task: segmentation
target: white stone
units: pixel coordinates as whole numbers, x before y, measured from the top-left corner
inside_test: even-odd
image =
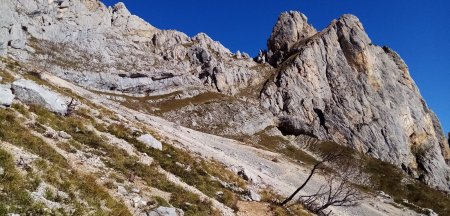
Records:
[[[261,197],[258,193],[253,190],[249,190],[249,194],[248,192],[249,197],[252,201],[256,201],[257,202],[261,201]]]
[[[68,107],[65,100],[63,96],[44,87],[30,80],[21,79],[13,82],[12,87],[17,98],[21,101],[28,104],[34,104],[42,106],[47,109],[53,112],[57,113],[64,116],[67,112]]]
[[[123,186],[119,185],[118,187],[117,185],[117,192],[120,194],[124,195],[128,193],[128,192]]]
[[[71,135],[63,131],[59,131],[58,134],[58,136],[64,139],[70,139],[73,137]]]
[[[149,134],[144,134],[146,135],[142,135],[137,138],[138,140],[139,141],[143,143],[152,148],[159,149],[157,150],[162,150],[162,143],[156,139],[151,135]]]
[[[12,103],[15,96],[12,93],[11,88],[10,90],[10,85],[0,85],[0,105],[3,106],[10,106]]]
[[[155,209],[147,214],[149,216],[184,216],[184,212],[180,209],[173,208],[167,207],[159,207]]]

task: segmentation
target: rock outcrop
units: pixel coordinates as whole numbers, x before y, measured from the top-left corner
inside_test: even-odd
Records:
[[[22,60],[50,71],[60,77],[88,88],[104,91],[111,91],[135,94],[163,94],[191,88],[213,90],[228,94],[234,94],[258,79],[258,71],[250,68],[257,65],[251,58],[238,58],[219,43],[214,41],[205,34],[201,33],[191,38],[185,34],[177,31],[157,29],[136,16],[132,15],[122,3],[109,8],[97,0],[51,1],[27,0],[23,1],[3,0],[0,9],[0,54],[8,54]]]
[[[400,56],[389,48],[376,46],[371,42],[358,18],[351,15],[345,15],[330,24],[326,29],[312,36],[307,34],[303,37],[298,37],[298,33],[292,34],[279,33],[279,27],[275,28],[269,41],[269,49],[279,48],[283,54],[289,51],[291,56],[282,57],[272,61],[278,69],[274,78],[268,81],[261,93],[261,104],[280,118],[279,129],[286,134],[298,135],[303,134],[347,145],[373,156],[397,165],[414,176],[430,184],[449,191],[449,168],[446,162],[449,158],[449,148],[446,144],[440,125],[432,111],[426,105]],[[278,41],[273,38],[289,38],[281,40],[291,42],[281,47]],[[285,13],[279,20],[284,20]],[[279,64],[279,59],[285,60]]]
[[[281,63],[285,58],[289,56],[292,51],[296,48],[301,41],[308,38],[317,33],[317,32],[307,21],[307,17],[303,14],[296,11],[292,11],[288,12],[285,12],[280,15],[276,24],[274,27],[270,37],[267,44],[268,48],[268,62],[275,66]]]
[[[57,113],[61,115],[65,115],[67,113],[68,107],[66,100],[63,96],[44,87],[39,85],[36,83],[30,80],[21,79],[16,81],[12,84],[12,88],[17,99],[27,104],[34,104],[42,106],[51,111]]]

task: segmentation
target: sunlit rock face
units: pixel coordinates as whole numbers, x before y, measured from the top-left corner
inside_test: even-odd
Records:
[[[269,49],[278,48],[281,53],[290,53],[288,57],[280,56],[270,62],[276,63],[277,73],[265,86],[261,94],[261,104],[280,118],[280,130],[287,134],[305,134],[347,145],[373,156],[400,166],[414,176],[442,189],[448,190],[448,181],[449,169],[446,163],[449,157],[449,149],[438,121],[434,114],[426,105],[408,71],[407,67],[398,54],[386,47],[380,47],[372,44],[358,18],[351,15],[345,15],[330,24],[325,30],[311,36],[308,32],[299,38],[297,33],[288,36],[282,31],[278,37],[279,27],[275,27],[269,42]],[[287,24],[289,30],[295,21],[282,22]],[[275,39],[281,37],[286,43],[282,45]],[[311,29],[308,24],[303,24],[307,29]],[[277,49],[270,52],[277,53]]]

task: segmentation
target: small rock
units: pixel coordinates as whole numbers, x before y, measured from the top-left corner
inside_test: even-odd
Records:
[[[59,131],[58,133],[59,137],[63,138],[64,139],[70,139],[73,137],[71,135],[63,131]]]
[[[136,188],[134,188],[133,187],[132,192],[137,194],[140,193],[140,190]]]
[[[222,191],[218,191],[217,193],[216,191],[216,196],[223,196],[224,194],[224,192]]]
[[[261,201],[261,196],[259,194],[252,190],[249,190],[248,195],[251,200],[254,201],[258,202]]]
[[[149,216],[184,216],[184,212],[180,209],[173,208],[167,207],[159,207],[155,209],[147,214]]]
[[[426,215],[429,216],[437,216],[439,215],[432,210],[433,209],[426,209],[428,208],[424,209],[426,211]]]
[[[154,138],[153,136],[149,134],[145,134],[138,137],[137,139],[141,142],[152,148],[159,149],[157,150],[162,150],[162,143]]]
[[[142,202],[142,198],[138,196],[137,196],[132,199],[134,207],[139,207],[139,206]]]
[[[100,116],[100,112],[97,110],[93,109],[90,111],[92,115],[96,117]]]
[[[12,103],[15,96],[12,93],[10,85],[0,85],[0,106],[4,106],[9,107]]]
[[[46,132],[44,134],[45,137],[49,138],[54,139],[58,137],[58,133],[54,130],[51,128],[47,128]]]
[[[124,195],[128,193],[128,192],[123,186],[119,185],[118,187],[117,185],[117,192],[120,194]]]
[[[380,197],[386,199],[391,199],[391,196],[387,194],[383,191],[380,191],[379,194]]]
[[[251,58],[249,54],[244,52],[242,52],[242,57],[246,59],[250,59]]]
[[[57,196],[65,200],[68,200],[70,198],[68,194],[62,191],[57,191]]]
[[[0,176],[4,175],[5,173],[4,168],[2,167],[0,167]]]

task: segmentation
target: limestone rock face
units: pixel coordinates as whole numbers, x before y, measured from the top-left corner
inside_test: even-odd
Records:
[[[257,70],[251,69],[258,64],[248,57],[236,60],[231,52],[220,44],[202,33],[191,38],[181,32],[157,29],[140,18],[131,14],[122,2],[109,8],[97,0],[50,1],[30,0],[19,1],[11,0],[3,0],[0,9],[0,55],[9,55],[38,67],[43,68],[62,78],[92,89],[134,94],[147,94],[158,95],[193,88],[219,91],[226,94],[234,94],[259,78]]]
[[[279,128],[283,133],[296,135],[305,134],[347,145],[373,156],[400,166],[412,175],[430,184],[449,191],[449,168],[446,163],[449,158],[449,149],[438,121],[433,113],[426,105],[408,71],[407,67],[398,54],[386,47],[380,47],[372,44],[363,27],[357,18],[351,15],[346,15],[332,22],[326,29],[307,39],[299,38],[303,40],[285,62],[277,64],[277,74],[265,85],[260,98],[262,105],[278,116],[280,121]],[[284,51],[285,47],[273,47]]]
[[[66,101],[64,97],[48,89],[41,86],[30,80],[21,79],[16,81],[12,84],[12,88],[16,97],[21,101],[28,104],[34,104],[42,106],[51,111],[57,113],[64,116],[67,112],[68,107]]]
[[[267,43],[269,51],[269,63],[275,65],[281,63],[283,60],[292,50],[298,43],[307,38],[308,38],[317,33],[317,32],[307,21],[307,17],[299,12],[295,11],[291,11],[289,12],[285,12],[280,15],[276,24],[273,29],[272,33]]]

